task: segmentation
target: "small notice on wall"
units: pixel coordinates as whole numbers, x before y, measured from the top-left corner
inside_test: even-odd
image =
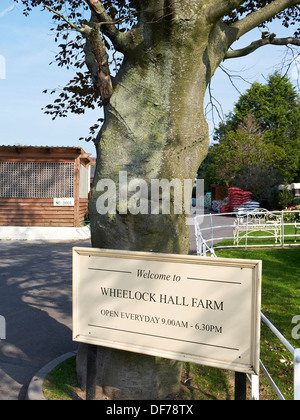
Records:
[[[242,260],[148,253],[105,250],[90,248],[73,248],[73,340],[80,342],[205,365],[258,375],[259,367],[260,319],[261,291],[261,261],[251,260]]]
[[[74,198],[54,198],[53,201],[53,205],[57,207],[74,207]]]

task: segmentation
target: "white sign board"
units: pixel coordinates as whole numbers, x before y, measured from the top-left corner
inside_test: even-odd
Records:
[[[237,260],[216,258],[121,251],[103,250],[91,248],[73,248],[73,340],[81,342],[145,354],[206,365],[257,375],[259,368],[260,318],[261,286],[261,261],[249,260]]]
[[[74,207],[74,198],[54,198],[53,201],[53,205],[56,207]]]

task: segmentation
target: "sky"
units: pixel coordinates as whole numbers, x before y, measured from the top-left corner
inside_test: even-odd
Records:
[[[49,12],[36,10],[28,17],[23,16],[21,3],[14,6],[13,0],[0,0],[0,145],[13,145],[18,144],[36,146],[80,146],[87,152],[95,156],[95,148],[93,144],[78,139],[89,134],[89,127],[95,124],[98,118],[102,117],[102,110],[87,110],[84,115],[75,115],[69,114],[68,118],[63,118],[52,121],[51,117],[44,114],[42,108],[52,102],[53,97],[42,92],[46,89],[52,89],[62,86],[74,76],[74,70],[61,69],[54,64],[48,65],[54,58],[57,49],[51,29],[51,16]],[[280,68],[286,52],[286,47],[267,46],[244,58],[225,61],[224,65],[232,75],[242,76],[247,82],[239,78],[234,79],[238,92],[233,86],[227,75],[222,70],[218,69],[212,80],[211,91],[220,112],[226,115],[232,110],[240,95],[255,81],[264,83],[267,76]],[[242,47],[261,37],[261,32],[257,29],[242,39],[235,47]],[[287,36],[291,35],[292,30],[286,30],[276,22],[268,27],[279,36]],[[214,126],[220,121],[216,110],[212,119],[212,113],[207,113],[207,118],[212,135]],[[298,74],[295,64],[292,64],[288,74],[296,85]]]

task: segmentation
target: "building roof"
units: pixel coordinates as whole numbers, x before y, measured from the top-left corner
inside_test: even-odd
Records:
[[[14,155],[22,155],[25,157],[32,157],[34,158],[43,155],[51,155],[57,157],[65,157],[76,158],[78,157],[82,160],[87,164],[93,165],[95,164],[89,153],[86,153],[81,147],[63,146],[25,146],[13,145],[15,146],[7,145],[0,145],[0,158],[7,157]]]

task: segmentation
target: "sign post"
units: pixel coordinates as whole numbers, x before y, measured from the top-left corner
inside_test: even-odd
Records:
[[[87,368],[86,389],[86,400],[95,400],[96,393],[96,389],[97,367],[97,346],[90,344],[88,345],[87,354]]]
[[[235,372],[235,400],[238,401],[242,401],[246,400],[247,384],[247,378],[246,374],[238,372]]]
[[[106,250],[90,248],[73,248],[73,340],[80,342],[194,363],[251,374],[259,374],[260,317],[261,291],[261,261],[249,260],[215,259],[192,256]]]

